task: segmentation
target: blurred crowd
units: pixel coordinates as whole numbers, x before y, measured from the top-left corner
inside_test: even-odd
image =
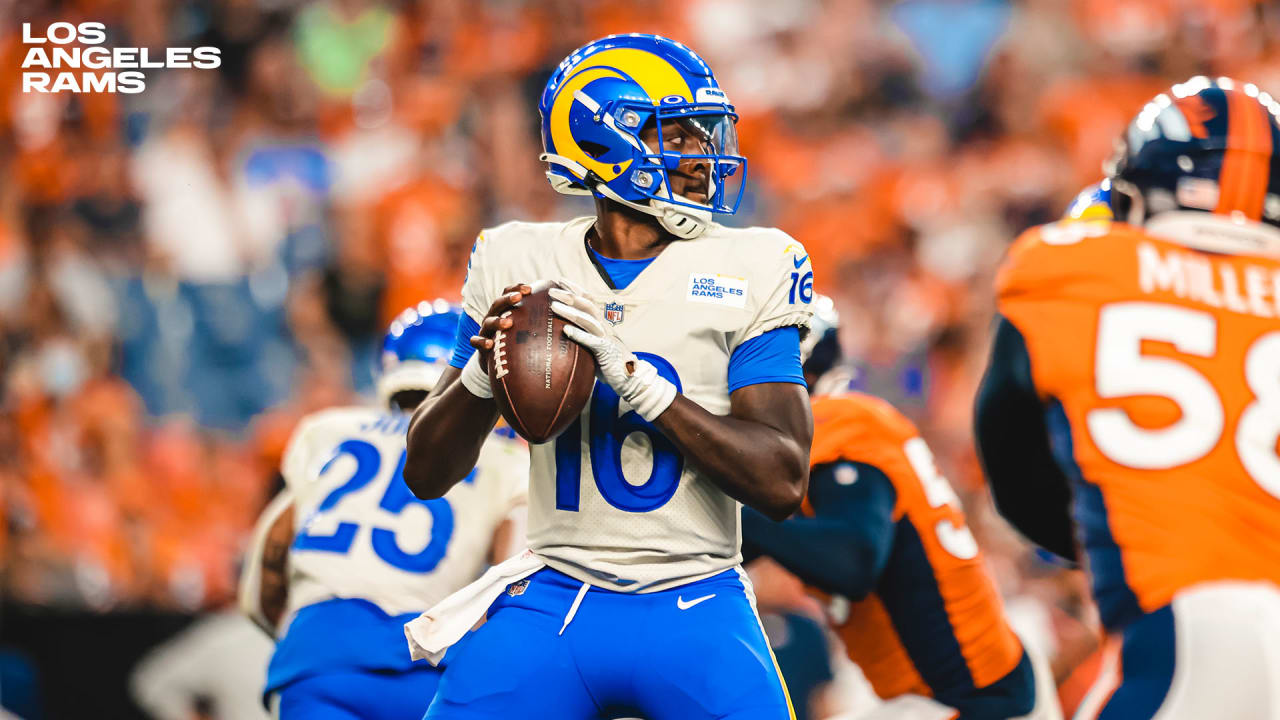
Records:
[[[562,219],[590,212],[589,203],[553,194],[538,162],[537,97],[553,66],[578,44],[612,32],[653,31],[684,41],[707,58],[741,114],[739,133],[750,164],[744,211],[724,222],[780,226],[812,253],[817,290],[837,299],[845,351],[859,364],[859,385],[890,399],[917,419],[967,505],[971,522],[1010,601],[1054,629],[1051,645],[1089,625],[1078,575],[1045,564],[993,516],[972,448],[969,419],[992,312],[991,281],[1004,249],[1023,228],[1056,218],[1076,191],[1101,177],[1100,165],[1127,119],[1159,89],[1197,73],[1242,77],[1280,97],[1280,6],[1255,0],[478,0],[219,0],[0,0],[0,520],[0,583],[10,600],[102,610],[137,606],[195,610],[224,605],[232,592],[244,536],[271,489],[282,445],[300,415],[369,393],[383,327],[401,308],[431,297],[456,298],[475,231],[509,219]],[[220,47],[220,69],[149,71],[143,95],[21,93],[22,22],[41,28],[58,21],[104,21],[110,45]]]

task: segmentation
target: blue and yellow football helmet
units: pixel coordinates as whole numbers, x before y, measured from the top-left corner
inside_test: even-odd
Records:
[[[1138,224],[1159,213],[1186,210],[1201,211],[1280,226],[1280,152],[1280,103],[1254,85],[1225,78],[1212,79],[1199,76],[1179,84],[1148,102],[1128,127],[1106,169],[1112,184],[1110,203],[1117,219]]]
[[[738,152],[735,124],[738,116],[706,63],[696,53],[678,42],[647,33],[608,36],[579,48],[562,61],[547,83],[539,105],[542,122],[543,161],[549,163],[548,178],[557,192],[606,198],[657,217],[665,229],[678,237],[693,238],[703,231],[714,213],[733,214],[741,201],[747,162]],[[707,202],[699,203],[672,192],[669,173],[687,161],[705,161],[708,171]],[[701,146],[692,153],[649,147],[641,138],[641,132],[656,125],[658,138],[667,137],[662,125],[675,122]]]
[[[1111,207],[1111,179],[1104,179],[1085,188],[1074,198],[1064,215],[1062,220],[1073,221],[1110,221],[1114,219],[1114,214]]]
[[[376,382],[376,390],[379,402],[388,406],[393,395],[403,391],[431,391],[448,365],[454,350],[457,325],[462,313],[461,307],[441,299],[430,302],[424,301],[401,312],[391,324],[384,338],[381,360],[381,371]]]

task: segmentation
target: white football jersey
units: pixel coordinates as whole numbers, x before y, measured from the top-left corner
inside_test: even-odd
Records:
[[[700,238],[672,242],[623,290],[614,290],[596,267],[583,239],[595,218],[583,217],[564,223],[510,223],[482,232],[473,251],[463,295],[465,312],[478,323],[506,286],[545,279],[567,279],[582,287],[629,349],[650,362],[688,398],[716,415],[727,415],[730,410],[728,376],[730,356],[740,344],[771,329],[809,324],[813,277],[806,250],[788,235],[773,228],[730,229],[713,223]],[[608,386],[598,381],[591,400],[577,421],[552,442],[531,446],[529,546],[552,567],[585,582],[622,592],[656,591],[713,575],[740,563],[740,505],[684,458],[663,434],[628,408]]]
[[[515,506],[526,502],[529,454],[523,441],[495,433],[484,444],[475,470],[440,499],[425,501],[415,498],[402,479],[409,415],[360,406],[325,410],[304,418],[292,435],[282,463],[282,474],[294,498],[295,540],[290,549],[288,615],[305,606],[333,598],[360,598],[372,602],[391,615],[420,612],[475,579],[486,567],[495,530]]]

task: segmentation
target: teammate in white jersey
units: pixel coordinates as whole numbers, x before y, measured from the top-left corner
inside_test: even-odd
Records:
[[[730,229],[711,221],[712,212],[733,213],[740,198],[746,160],[737,154],[734,109],[701,58],[679,43],[647,34],[600,39],[572,53],[553,74],[540,101],[548,176],[557,191],[595,197],[596,215],[562,223],[510,223],[481,233],[471,258],[452,368],[411,422],[405,480],[419,497],[439,497],[463,477],[498,415],[486,372],[495,331],[511,325],[502,315],[540,280],[555,282],[553,310],[573,323],[567,333],[594,353],[600,367],[593,397],[579,419],[554,441],[531,447],[529,554],[410,625],[410,645],[430,658],[487,610],[489,620],[453,653],[428,718],[588,718],[638,715],[655,720],[789,718],[792,714],[740,564],[740,503],[778,519],[797,509],[807,486],[811,423],[798,347],[810,319],[812,273],[804,247],[777,229]]]
[[[522,547],[529,458],[526,447],[507,429],[487,435],[475,466],[445,497],[426,501],[414,498],[401,477],[409,415],[436,382],[450,355],[461,309],[439,300],[405,311],[392,325],[384,343],[383,370],[377,385],[381,407],[341,407],[304,417],[290,439],[281,468],[287,486],[262,515],[241,589],[241,608],[279,639],[268,672],[265,694],[278,717],[329,720],[360,718],[420,720],[435,691],[440,671],[424,662],[413,662],[404,645],[403,623],[477,577],[488,563],[498,563]]]

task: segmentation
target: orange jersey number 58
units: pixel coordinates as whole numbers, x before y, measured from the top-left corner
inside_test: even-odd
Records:
[[[1182,416],[1174,422],[1161,428],[1141,427],[1121,408],[1096,408],[1087,414],[1087,429],[1098,450],[1113,462],[1140,470],[1164,470],[1191,463],[1210,453],[1221,440],[1228,424],[1222,397],[1208,377],[1186,363],[1171,357],[1142,354],[1143,341],[1169,343],[1181,354],[1212,359],[1218,351],[1218,319],[1210,313],[1167,304],[1147,302],[1122,302],[1104,306],[1099,315],[1095,369],[1096,392],[1101,399],[1112,399],[1136,396],[1159,396],[1175,402]],[[1280,498],[1280,459],[1275,451],[1280,432],[1280,330],[1260,335],[1244,352],[1244,380],[1252,396],[1238,418],[1234,440],[1237,457],[1254,482],[1274,497]]]

